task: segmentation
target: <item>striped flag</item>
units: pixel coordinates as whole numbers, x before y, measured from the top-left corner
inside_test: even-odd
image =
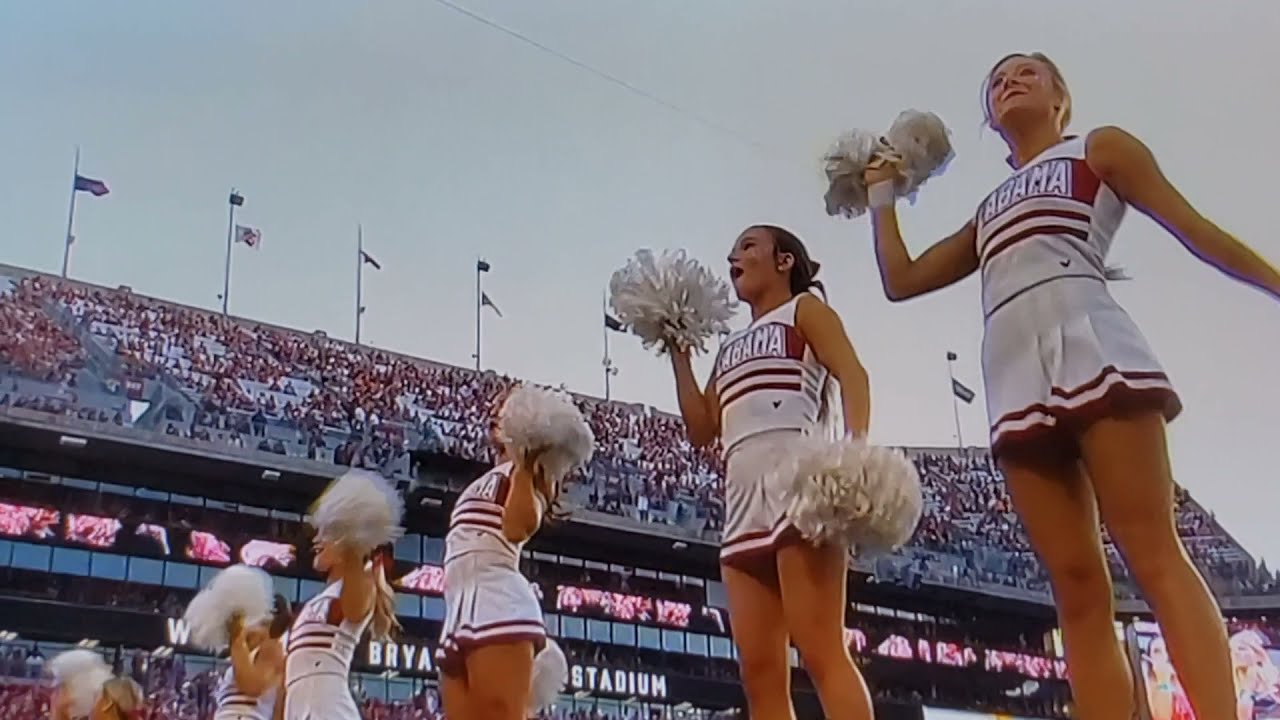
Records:
[[[235,239],[237,243],[242,243],[249,247],[254,248],[260,247],[262,240],[260,230],[247,226],[235,225]]]
[[[376,259],[368,253],[360,249],[360,257],[362,262],[371,266],[378,270],[382,270],[382,267]]]
[[[109,194],[109,189],[103,181],[76,174],[74,181],[74,190],[80,192],[87,192],[97,197],[103,196]]]
[[[482,292],[481,299],[481,305],[490,307],[499,318],[504,317],[501,311],[487,294]]]

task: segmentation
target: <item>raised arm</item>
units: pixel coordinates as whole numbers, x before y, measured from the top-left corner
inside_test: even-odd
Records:
[[[700,388],[694,375],[689,351],[671,348],[670,353],[675,377],[679,408],[685,424],[689,441],[696,446],[702,447],[712,444],[719,435],[720,411],[718,399],[709,379],[705,389]]]
[[[1196,211],[1164,175],[1150,150],[1134,136],[1117,127],[1102,127],[1089,134],[1086,145],[1086,160],[1091,169],[1122,199],[1153,219],[1172,234],[1198,258],[1229,276],[1280,299],[1280,272],[1247,246]]]
[[[835,311],[816,297],[811,295],[801,296],[796,312],[797,329],[812,349],[817,359],[839,383],[846,429],[859,437],[865,437],[869,429],[871,400],[868,375],[848,337],[842,322]]]
[[[871,208],[871,213],[876,252],[884,293],[889,300],[897,302],[928,293],[953,284],[975,272],[979,266],[974,223],[970,221],[956,232],[935,244],[914,260],[910,256],[901,234],[894,204],[890,202]],[[896,173],[890,166],[869,169],[865,177],[869,186],[890,182]],[[881,185],[880,191],[887,189]]]
[[[282,660],[282,653],[279,643],[273,640],[264,640],[260,645],[256,657],[251,652],[246,641],[246,634],[242,629],[232,640],[230,647],[230,658],[237,686],[241,692],[256,698],[260,696],[278,683],[279,668]]]
[[[536,490],[536,474],[542,472],[535,458],[524,458],[513,461],[513,469],[508,480],[508,492],[504,502],[503,525],[503,533],[506,539],[514,543],[524,542],[534,534],[541,524],[547,501]]]

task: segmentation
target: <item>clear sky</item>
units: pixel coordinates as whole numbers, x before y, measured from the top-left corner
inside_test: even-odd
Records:
[[[609,274],[639,247],[685,247],[719,269],[738,230],[764,220],[789,226],[805,238],[873,378],[875,438],[894,444],[945,445],[956,443],[944,352],[958,352],[958,377],[981,392],[977,279],[927,298],[892,306],[880,294],[866,222],[825,218],[817,157],[836,133],[853,125],[882,129],[906,106],[937,112],[952,127],[958,158],[901,216],[915,251],[957,228],[1007,171],[1000,139],[981,129],[979,91],[988,66],[1008,51],[1044,50],[1061,64],[1074,93],[1076,131],[1117,123],[1147,141],[1172,178],[1202,211],[1280,262],[1274,221],[1280,146],[1277,140],[1280,4],[1273,0],[1020,2],[987,0],[856,3],[831,0],[542,0],[522,3],[458,0],[465,8],[633,86],[633,91],[432,0],[292,0],[189,3],[10,0],[0,6],[0,261],[58,272],[74,145],[83,146],[82,173],[107,181],[112,193],[79,200],[72,276],[214,309],[221,289],[229,188],[247,197],[239,220],[262,230],[264,246],[235,253],[232,313],[349,339],[353,331],[356,224],[364,223],[366,248],[385,268],[365,275],[367,343],[438,360],[469,365],[474,341],[474,261],[480,253],[493,264],[485,288],[505,317],[485,316],[483,360],[497,371],[601,394],[601,299]],[[1136,277],[1113,290],[1143,328],[1184,396],[1187,411],[1171,430],[1177,476],[1255,553],[1280,559],[1276,443],[1280,441],[1280,306],[1201,265],[1151,222],[1132,212],[1118,234],[1112,259]],[[675,409],[669,368],[630,338],[614,335],[615,398]],[[982,398],[960,409],[965,444],[986,444]]]

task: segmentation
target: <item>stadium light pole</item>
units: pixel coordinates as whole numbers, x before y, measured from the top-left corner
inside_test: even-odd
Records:
[[[949,384],[956,433],[957,447],[961,449],[964,447],[958,406],[959,400],[956,391],[956,381],[954,369],[954,363],[958,358],[957,354],[952,351],[947,351],[946,356],[950,383]]]
[[[224,271],[224,286],[222,296],[222,314],[227,316],[229,307],[229,286],[231,271],[231,263],[234,235],[234,220],[236,209],[244,204],[244,197],[238,193],[233,186],[229,196],[229,218],[228,222]]]
[[[601,322],[603,337],[603,354],[602,363],[604,375],[604,399],[607,401],[611,400],[611,379],[618,374],[618,369],[614,364],[611,358],[609,336],[610,329],[607,322]],[[602,318],[608,316],[607,298],[602,295]]]

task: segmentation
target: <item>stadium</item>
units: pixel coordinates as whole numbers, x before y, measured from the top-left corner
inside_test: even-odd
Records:
[[[295,603],[314,595],[322,583],[310,570],[310,539],[302,519],[310,502],[344,466],[367,468],[394,480],[408,498],[407,535],[396,546],[393,579],[403,634],[393,642],[361,645],[352,689],[371,720],[442,719],[433,656],[443,610],[442,540],[455,494],[493,460],[485,439],[489,403],[515,380],[278,327],[15,267],[0,268],[0,569],[1,717],[44,717],[50,697],[43,663],[67,646],[98,648],[146,688],[154,720],[196,720],[211,716],[213,679],[226,661],[194,650],[181,616],[186,601],[219,569],[237,561],[267,569],[277,590]],[[521,564],[541,598],[548,628],[566,650],[571,664],[569,688],[547,717],[566,720],[734,717],[743,704],[715,556],[723,512],[718,458],[687,445],[679,419],[649,407],[577,397],[600,443],[591,465],[569,490],[571,517],[538,535]],[[998,716],[1065,718],[1070,700],[1049,591],[986,449],[907,448],[926,486],[926,513],[911,543],[893,556],[858,565],[852,575],[846,637],[874,692],[879,718],[925,720]],[[1280,642],[1280,631],[1265,619],[1280,605],[1271,577],[1194,498],[1182,493],[1177,509],[1180,534],[1219,597],[1234,635],[1254,638],[1269,651]],[[1159,636],[1108,541],[1122,616],[1117,624],[1139,678],[1156,677]],[[798,717],[821,717],[816,698],[793,658]]]

